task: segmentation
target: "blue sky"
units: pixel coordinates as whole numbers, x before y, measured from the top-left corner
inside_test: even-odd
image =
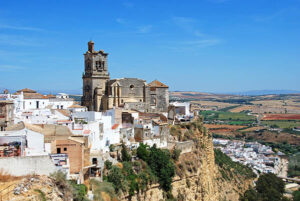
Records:
[[[109,53],[108,67],[112,78],[129,77],[145,78],[148,82],[157,79],[170,86],[170,90],[181,90],[211,92],[234,92],[251,90],[274,89],[278,90],[283,89],[300,90],[300,0],[195,0],[179,1],[155,0],[147,1],[137,0],[133,1],[125,0],[92,0],[86,1],[80,0],[27,0],[5,1],[1,0],[0,7],[0,88],[20,89],[25,87],[43,90],[71,90],[80,91],[82,86],[83,54],[87,49],[87,41],[94,40],[96,49],[102,49]]]

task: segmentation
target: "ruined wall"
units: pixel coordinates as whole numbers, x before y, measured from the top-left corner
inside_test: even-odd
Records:
[[[190,152],[195,148],[194,146],[194,142],[190,140],[191,141],[178,142],[175,144],[175,148],[179,150],[181,150],[181,154]]]

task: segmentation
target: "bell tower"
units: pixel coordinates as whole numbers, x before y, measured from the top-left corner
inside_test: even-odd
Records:
[[[106,83],[109,79],[109,74],[107,70],[107,59],[108,53],[105,53],[103,50],[97,51],[94,50],[94,42],[89,40],[88,45],[88,51],[84,55],[85,61],[85,69],[84,73],[82,77],[83,81],[83,88],[82,105],[87,107],[89,111],[102,111],[107,109],[107,98],[105,94],[106,87]]]

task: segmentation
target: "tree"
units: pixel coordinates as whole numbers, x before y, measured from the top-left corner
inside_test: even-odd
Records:
[[[176,161],[178,161],[179,157],[181,153],[181,150],[177,149],[173,149],[172,156],[172,158]]]
[[[298,189],[298,190],[293,192],[293,201],[300,201],[300,189]]]
[[[138,148],[137,151],[137,156],[141,159],[147,162],[150,154],[150,151],[148,150],[149,148],[150,147],[142,143],[140,143]]]
[[[150,148],[150,154],[149,159],[147,162],[154,174],[158,177],[160,186],[163,189],[167,192],[171,190],[172,186],[171,187],[172,179],[175,175],[175,168],[174,164],[171,160],[170,154],[168,150],[165,150],[157,149],[155,144],[154,146]]]
[[[258,193],[259,193],[263,200],[269,201],[278,200],[282,200],[285,189],[284,190],[285,185],[283,181],[274,174],[273,173],[269,173],[267,174],[263,174],[261,175],[256,183],[256,189]]]
[[[266,173],[268,174],[263,174],[261,175],[256,183],[256,185],[255,189],[250,188],[252,189],[247,190],[244,194],[240,199],[240,201],[283,201],[287,200],[287,198],[283,196],[284,191],[284,182],[274,174],[272,173]]]
[[[122,144],[122,148],[121,152],[122,156],[122,161],[131,161],[131,157],[132,158],[130,154],[129,154],[125,145],[126,144]]]
[[[107,177],[108,182],[111,182],[113,185],[115,189],[115,190],[117,194],[120,190],[124,190],[124,184],[123,186],[124,176],[120,168],[116,166],[112,166],[112,167]]]
[[[104,164],[105,164],[105,168],[108,170],[110,170],[112,166],[112,162],[108,160],[106,160]]]
[[[256,192],[253,188],[249,188],[251,189],[248,189],[240,199],[240,201],[259,201],[259,199],[257,191]]]

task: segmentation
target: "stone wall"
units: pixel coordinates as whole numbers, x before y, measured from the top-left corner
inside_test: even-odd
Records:
[[[44,175],[49,175],[54,172],[58,170],[48,155],[46,156],[39,156],[21,157],[1,158],[0,159],[0,167],[3,171],[15,176],[22,176],[31,174]]]
[[[176,141],[175,148],[182,151],[180,152],[182,153],[186,153],[191,152],[194,148],[194,142],[190,140],[191,141],[177,142]]]
[[[150,107],[149,103],[141,102],[132,102],[130,103],[125,103],[124,105],[124,109],[129,110],[137,110],[141,112],[148,112]]]

